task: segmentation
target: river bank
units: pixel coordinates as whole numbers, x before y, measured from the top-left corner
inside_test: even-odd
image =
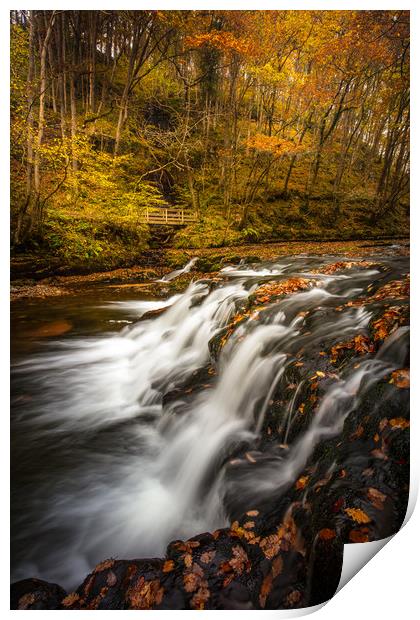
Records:
[[[385,251],[387,254],[405,256],[409,255],[409,240],[397,238],[395,239],[321,242],[301,241],[278,243],[244,245],[219,248],[210,248],[185,250],[169,249],[149,251],[139,258],[139,264],[112,270],[80,274],[76,273],[60,274],[58,265],[54,271],[46,276],[44,267],[37,272],[32,261],[11,258],[11,300],[52,297],[71,294],[76,291],[98,285],[103,285],[121,287],[125,285],[135,288],[156,290],[153,280],[159,279],[172,270],[181,268],[195,256],[199,259],[190,272],[182,275],[169,285],[172,290],[180,290],[192,280],[213,275],[221,268],[226,265],[239,263],[243,259],[250,263],[274,259],[281,256],[305,254],[318,255],[342,255],[349,258],[358,256],[362,257]]]

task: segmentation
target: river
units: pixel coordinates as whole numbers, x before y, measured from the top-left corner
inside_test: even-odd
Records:
[[[89,292],[51,299],[15,302],[12,314],[12,579],[39,577],[73,589],[101,559],[162,556],[169,541],[226,526],[238,513],[282,495],[298,478],[317,446],[341,433],[346,418],[357,409],[365,393],[407,362],[408,327],[401,325],[375,350],[340,365],[334,373],[325,370],[324,356],[335,344],[369,333],[369,327],[384,303],[373,298],[376,290],[408,273],[408,258],[384,254],[329,273],[324,267],[344,259],[336,256],[292,256],[267,263],[230,265],[221,270],[217,279],[193,282],[182,294],[157,296],[134,293],[132,289],[96,287]],[[313,379],[328,378],[310,420],[302,426],[300,397]],[[286,296],[262,297],[260,285],[293,279],[304,279],[306,285]],[[291,380],[291,373],[302,365],[298,378]],[[367,303],[348,303],[369,296]]]

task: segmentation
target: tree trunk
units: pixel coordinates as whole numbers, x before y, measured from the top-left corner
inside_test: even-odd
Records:
[[[33,180],[34,202],[30,214],[30,219],[29,232],[38,225],[41,215],[39,207],[40,201],[41,180],[40,169],[40,165],[41,157],[40,152],[44,133],[45,117],[45,97],[47,84],[46,77],[46,64],[48,44],[51,36],[56,14],[56,11],[52,11],[40,52],[39,104],[38,125],[38,129],[35,142],[34,157]]]

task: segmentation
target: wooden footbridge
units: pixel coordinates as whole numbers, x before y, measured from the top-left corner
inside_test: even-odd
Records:
[[[153,225],[186,225],[190,223],[198,221],[198,216],[194,211],[180,208],[146,208],[141,215],[141,221]]]

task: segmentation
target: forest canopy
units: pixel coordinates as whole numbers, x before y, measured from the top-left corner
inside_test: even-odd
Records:
[[[175,205],[195,212],[198,221],[176,231],[172,242],[179,247],[197,247],[282,239],[362,238],[401,234],[408,231],[409,189],[409,11],[270,11],[34,10],[11,12],[11,170],[12,246],[14,251],[36,251],[72,264],[88,259],[103,267],[128,263],[150,244],[150,231],[143,217],[144,209]]]

